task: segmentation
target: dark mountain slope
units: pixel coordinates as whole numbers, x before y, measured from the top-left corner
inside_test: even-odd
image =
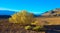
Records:
[[[0,10],[0,18],[8,18],[12,16],[10,15],[12,15],[17,12],[6,10]]]
[[[17,12],[6,10],[0,10],[0,15],[12,15]]]

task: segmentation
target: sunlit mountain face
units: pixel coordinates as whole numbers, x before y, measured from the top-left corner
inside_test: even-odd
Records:
[[[51,10],[44,13],[42,16],[60,16],[60,8],[56,8],[56,9]]]
[[[0,15],[12,15],[17,12],[14,11],[4,10],[0,10]]]

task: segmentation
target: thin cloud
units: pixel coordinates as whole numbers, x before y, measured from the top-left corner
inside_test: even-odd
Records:
[[[37,12],[29,11],[30,13],[39,14],[42,12]]]
[[[7,8],[0,8],[0,10],[7,10],[12,11],[16,11],[16,12],[20,10],[16,10]]]

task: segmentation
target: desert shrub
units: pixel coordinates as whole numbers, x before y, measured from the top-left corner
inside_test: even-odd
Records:
[[[44,27],[42,26],[35,26],[37,27],[33,27],[32,30],[37,31],[38,31],[42,28]]]
[[[14,15],[13,14],[11,18],[9,18],[10,23],[19,23],[23,25],[29,24],[34,21],[32,20],[34,19],[33,16],[33,14],[25,11],[24,9],[23,11],[16,13]]]
[[[26,31],[27,30],[30,30],[31,28],[31,26],[25,26]]]

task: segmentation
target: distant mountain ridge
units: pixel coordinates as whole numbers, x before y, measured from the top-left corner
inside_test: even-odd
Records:
[[[12,15],[17,12],[14,11],[4,10],[0,10],[0,15]]]

